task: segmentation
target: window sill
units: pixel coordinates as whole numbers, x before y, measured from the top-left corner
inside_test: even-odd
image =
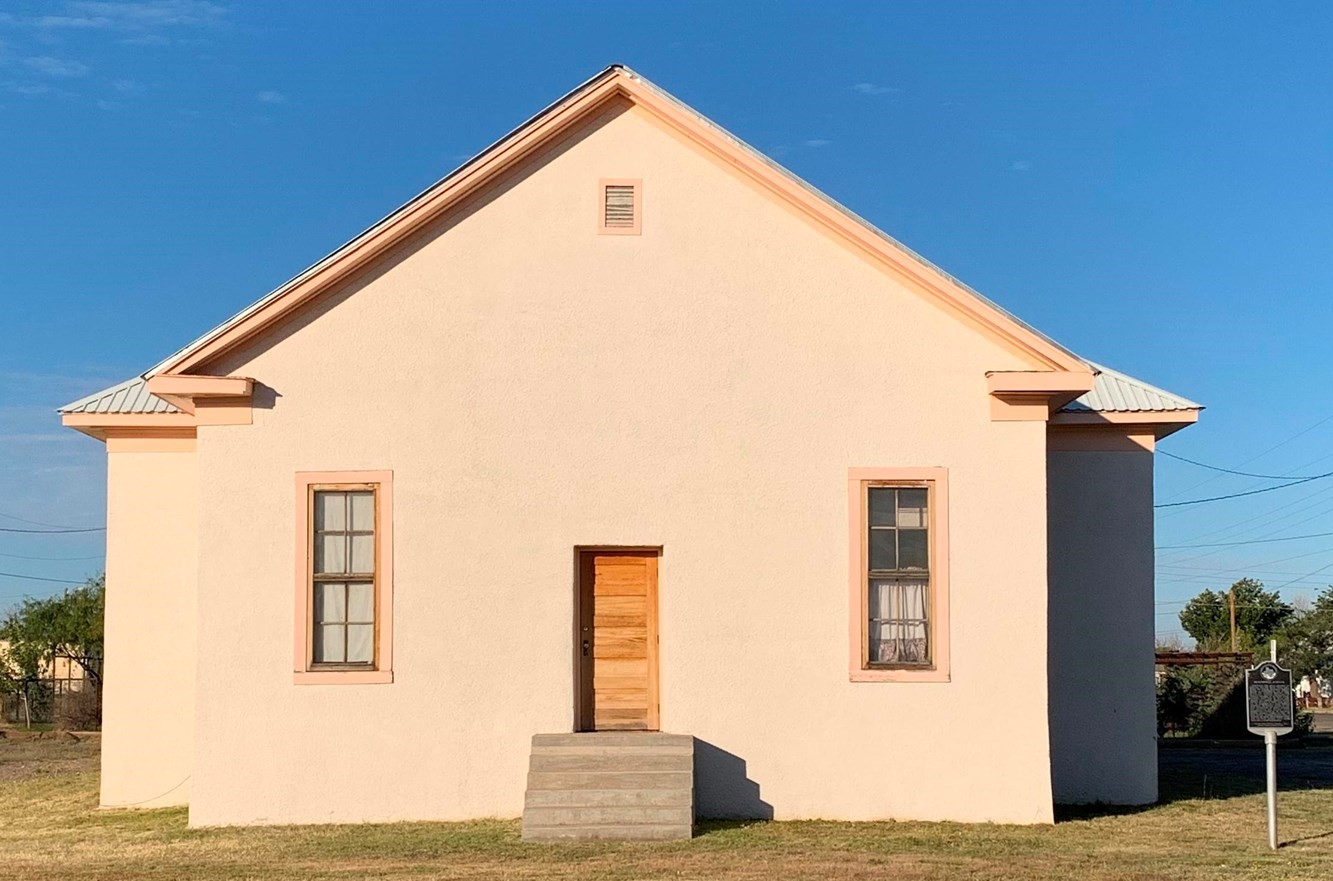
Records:
[[[294,671],[294,685],[352,685],[389,684],[393,682],[393,671],[364,670],[324,670],[320,671]]]
[[[850,673],[850,682],[923,682],[938,683],[951,681],[948,669],[872,668],[867,669],[853,669]]]

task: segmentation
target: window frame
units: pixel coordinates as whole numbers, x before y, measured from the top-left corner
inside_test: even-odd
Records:
[[[890,468],[852,468],[848,471],[849,537],[849,679],[855,682],[947,682],[950,678],[949,655],[948,469],[937,467],[894,467]],[[928,590],[927,635],[929,664],[870,664],[869,659],[869,531],[868,500],[871,487],[924,488],[927,492],[928,557],[927,562]]]
[[[641,178],[603,178],[599,180],[597,191],[597,232],[601,235],[630,235],[637,236],[642,234],[643,197],[643,182]],[[631,227],[610,227],[606,225],[606,190],[612,186],[627,186],[632,188],[634,221]]]
[[[392,552],[392,471],[341,471],[337,472],[297,472],[296,477],[296,575],[293,670],[295,684],[386,684],[393,682],[392,661],[393,628],[392,623],[393,569]],[[374,550],[373,597],[375,620],[374,646],[370,663],[314,662],[315,523],[314,512],[315,494],[321,491],[344,492],[374,492]]]

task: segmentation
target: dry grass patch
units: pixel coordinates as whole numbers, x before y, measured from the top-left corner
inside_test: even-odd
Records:
[[[708,824],[688,843],[530,845],[519,841],[517,821],[191,830],[184,810],[96,811],[95,743],[0,739],[0,848],[6,877],[79,881],[95,879],[297,879],[677,879],[919,879],[1155,881],[1200,881],[1204,879],[1333,879],[1333,750],[1303,750],[1304,760],[1282,756],[1295,781],[1318,782],[1327,765],[1329,789],[1305,787],[1282,794],[1283,838],[1289,843],[1274,855],[1265,848],[1261,753],[1246,752],[1233,761],[1215,751],[1165,751],[1163,781],[1168,803],[1148,810],[1111,814],[1083,811],[1051,828],[937,823],[857,823],[805,822]],[[22,774],[6,775],[8,765],[25,769]],[[1214,798],[1200,798],[1205,786]]]

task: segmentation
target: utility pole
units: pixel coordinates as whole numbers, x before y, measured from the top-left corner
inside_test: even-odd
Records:
[[[1234,583],[1229,592],[1230,628],[1230,633],[1231,651],[1234,653],[1238,651],[1237,640],[1236,615],[1235,594]]]

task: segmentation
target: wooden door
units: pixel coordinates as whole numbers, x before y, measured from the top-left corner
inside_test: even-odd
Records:
[[[658,557],[657,551],[589,550],[579,553],[579,730],[658,730],[657,623],[657,591]]]

